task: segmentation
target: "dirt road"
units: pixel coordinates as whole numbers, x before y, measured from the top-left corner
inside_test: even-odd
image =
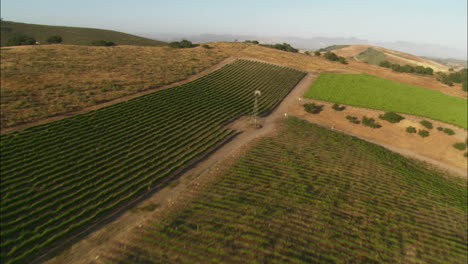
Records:
[[[277,124],[284,118],[291,104],[297,104],[298,100],[318,75],[309,73],[301,81],[287,96],[275,110],[265,118],[261,118],[260,121],[264,126],[260,129],[256,129],[248,126],[248,117],[242,117],[228,126],[243,132],[207,158],[185,173],[172,184],[158,192],[149,198],[137,205],[135,209],[122,214],[119,218],[103,227],[97,231],[90,234],[83,239],[66,250],[58,256],[53,258],[46,262],[51,264],[68,263],[91,263],[96,260],[114,243],[118,241],[126,241],[134,233],[148,222],[167,211],[177,200],[184,196],[185,191],[199,188],[207,183],[216,177],[222,169],[227,167],[249,148],[256,139],[275,133],[277,129]],[[153,211],[146,208],[155,208]],[[223,65],[229,62],[225,61]]]

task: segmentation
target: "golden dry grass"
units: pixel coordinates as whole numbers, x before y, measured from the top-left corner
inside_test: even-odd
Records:
[[[179,81],[210,67],[229,57],[237,57],[261,60],[313,72],[330,71],[358,73],[365,72],[389,79],[442,91],[448,94],[466,98],[466,94],[458,87],[449,87],[438,82],[432,77],[393,72],[388,69],[351,60],[348,65],[328,61],[322,57],[310,56],[300,53],[292,53],[250,44],[217,42],[209,44],[213,49],[199,47],[188,49],[174,49],[167,47],[146,47],[130,46],[100,47],[60,45],[26,46],[1,48],[1,126],[2,130],[24,124],[46,119],[50,117],[76,111],[121,97]]]
[[[142,47],[132,46],[98,47],[63,45],[48,45],[46,46],[28,46],[8,48],[2,48],[1,53],[1,124],[2,128],[8,127],[37,120],[56,115],[78,110],[82,108],[184,79],[213,65],[231,55],[222,48],[205,49],[201,47],[190,49],[174,49],[167,47]],[[239,50],[244,46],[239,45]],[[234,48],[226,50],[237,50]]]

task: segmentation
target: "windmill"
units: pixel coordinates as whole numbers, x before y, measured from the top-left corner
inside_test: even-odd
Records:
[[[251,124],[252,124],[254,128],[258,128],[262,127],[258,124],[257,120],[258,114],[258,99],[261,95],[261,93],[259,90],[255,90],[254,93],[254,107],[251,120]]]

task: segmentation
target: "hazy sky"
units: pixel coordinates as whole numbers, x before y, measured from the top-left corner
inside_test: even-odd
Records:
[[[1,0],[1,17],[6,20],[29,23],[104,28],[133,33],[171,33],[194,34],[206,33],[229,34],[253,34],[261,36],[277,36],[312,37],[316,36],[335,37],[356,37],[374,41],[408,41],[418,43],[438,44],[465,50],[467,45],[467,0],[461,0],[336,0],[182,0],[78,0]]]

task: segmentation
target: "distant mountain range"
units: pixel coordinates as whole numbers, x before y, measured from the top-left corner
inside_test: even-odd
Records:
[[[219,41],[233,41],[256,40],[266,44],[281,43],[286,42],[299,49],[312,50],[323,48],[333,45],[366,44],[384,47],[390,49],[397,50],[421,56],[426,56],[442,58],[455,58],[467,60],[467,50],[462,50],[445,46],[433,44],[423,44],[400,41],[394,42],[382,42],[372,41],[351,37],[352,38],[336,37],[314,37],[310,38],[288,37],[273,37],[249,35],[210,34],[193,35],[171,34],[138,34],[146,37],[166,41],[173,41],[183,39],[188,39],[195,43],[199,43]]]

